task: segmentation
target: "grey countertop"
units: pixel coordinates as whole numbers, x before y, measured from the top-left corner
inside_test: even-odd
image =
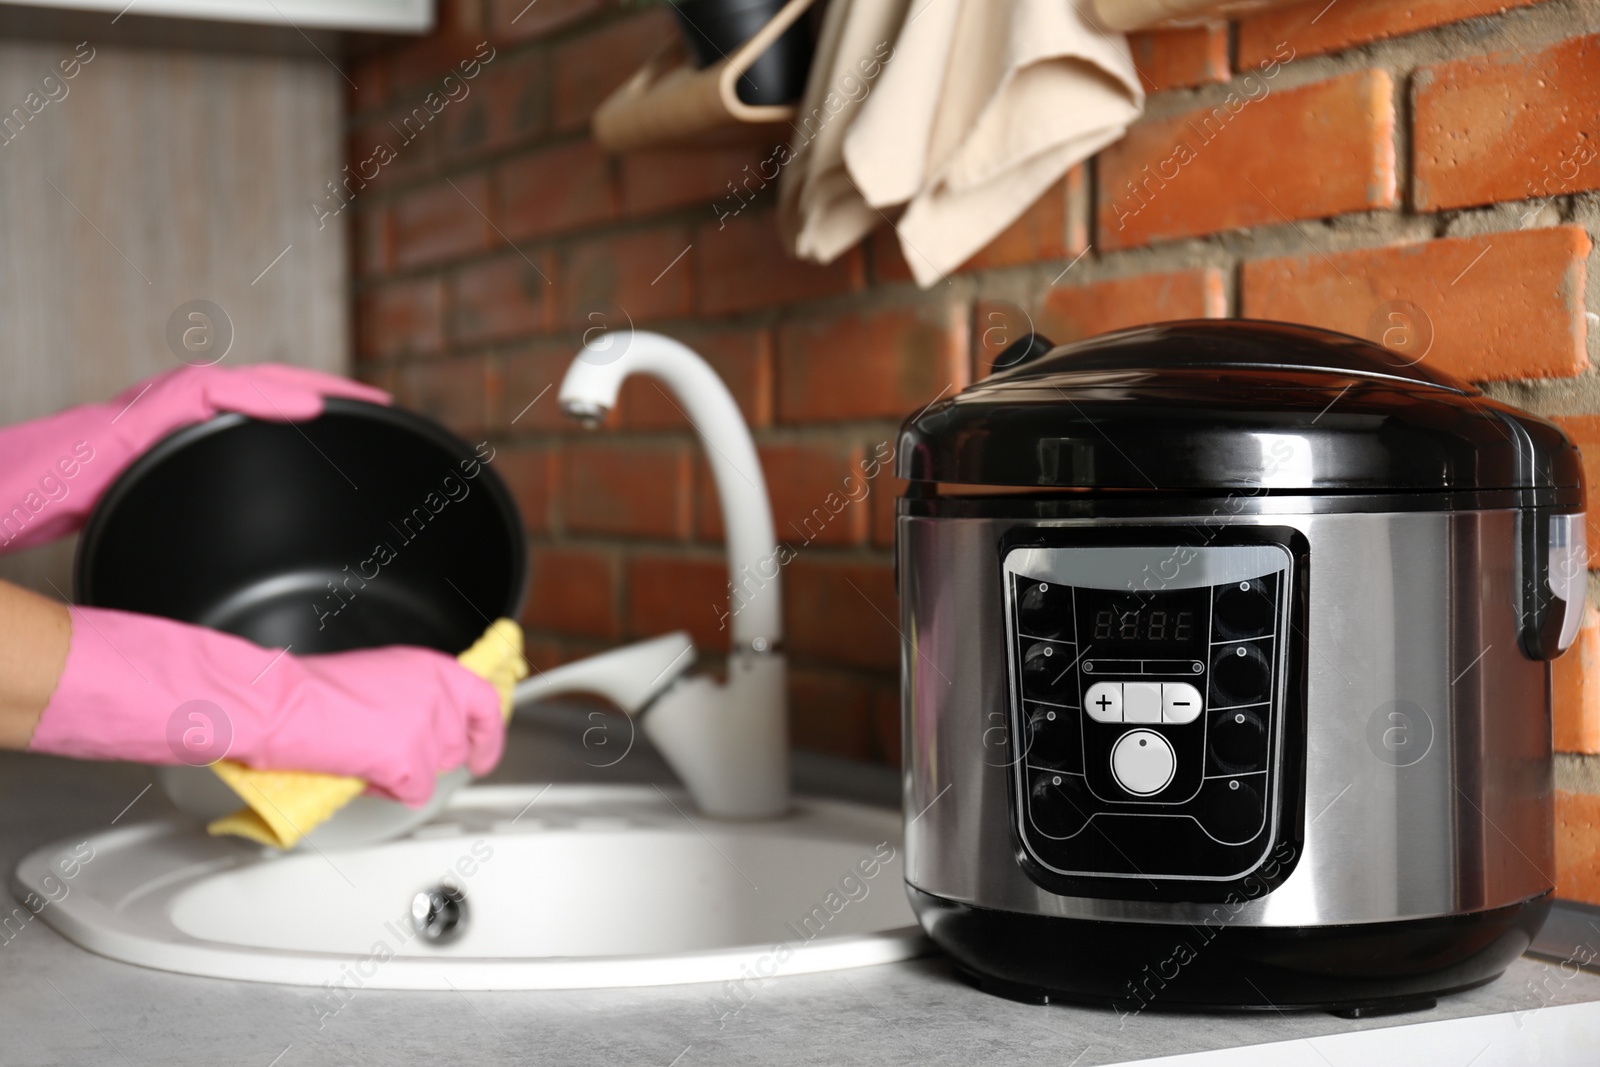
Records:
[[[720,1022],[710,1007],[715,989],[704,985],[592,991],[432,993],[363,990],[319,1028],[316,990],[181,976],[111,961],[77,948],[40,921],[31,921],[0,945],[0,1064],[239,1064],[257,1067],[445,1062],[479,1065],[541,1063],[690,1067],[701,1064],[1101,1064],[1295,1040],[1262,1062],[1365,1063],[1345,1041],[1359,1031],[1498,1015],[1523,1031],[1529,1018],[1578,1018],[1565,1005],[1600,1004],[1600,976],[1526,957],[1488,987],[1446,999],[1430,1012],[1358,1022],[1322,1014],[1216,1015],[1149,1013],[1123,1019],[1110,1010],[1062,1006],[1032,1007],[986,996],[958,981],[940,958],[832,973],[772,979],[736,1014]],[[8,876],[26,852],[64,837],[174,814],[148,768],[0,752],[0,865]],[[600,777],[577,756],[575,720],[555,714],[516,727],[497,781],[583,780]],[[893,797],[893,775],[810,760],[796,766],[801,787],[864,799]],[[1485,1030],[1461,1056],[1437,1060],[1477,1066],[1518,1061],[1517,1040]],[[667,773],[654,754],[642,749],[606,773],[612,781],[660,781]],[[1582,1015],[1582,1026],[1600,1048],[1599,1012]]]

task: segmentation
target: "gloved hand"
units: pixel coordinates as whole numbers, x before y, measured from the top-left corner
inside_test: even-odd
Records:
[[[105,403],[84,405],[0,430],[0,552],[40,544],[80,528],[103,491],[136,457],[174,430],[229,410],[273,421],[302,421],[320,414],[324,396],[340,396],[387,404],[391,396],[377,388],[308,369],[274,364],[236,367],[183,367],[137,384]]]
[[[225,759],[211,764],[212,770],[244,802],[242,809],[207,823],[207,830],[214,835],[237,835],[272,848],[289,849],[333,816],[363,790],[374,792],[361,778],[302,771],[256,769]],[[500,618],[469,648],[456,658],[465,668],[493,685],[500,699],[502,717],[509,721],[516,683],[527,676],[529,668],[523,656],[524,644],[520,627],[509,618]]]
[[[255,768],[320,772],[362,778],[377,792],[415,807],[431,797],[438,772],[466,764],[475,776],[488,773],[499,760],[505,739],[502,697],[495,686],[444,653],[410,646],[297,657],[209,629],[160,618],[104,609],[73,607],[71,643],[60,680],[34,731],[28,750],[86,759],[121,759],[156,764],[207,764],[224,757]]]

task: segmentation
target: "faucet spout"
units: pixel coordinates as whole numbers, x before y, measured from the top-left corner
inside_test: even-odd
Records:
[[[702,676],[685,680],[663,693],[645,716],[642,725],[704,812],[726,818],[765,818],[781,814],[788,806],[786,667],[782,651],[781,564],[765,479],[753,440],[734,399],[714,370],[692,349],[665,335],[641,331],[613,332],[587,344],[567,370],[557,397],[565,414],[596,426],[616,404],[622,382],[636,372],[653,376],[664,384],[703,442],[719,498],[726,535],[730,600],[720,617],[731,633],[727,683],[719,685]]]
[[[559,390],[559,402],[564,412],[583,421],[596,420],[615,407],[622,382],[636,372],[653,376],[666,385],[705,446],[725,524],[732,599],[728,617],[735,651],[769,652],[778,646],[782,627],[781,589],[777,577],[780,563],[765,478],[751,436],[733,397],[714,370],[692,349],[669,337],[648,331],[606,334],[601,342],[590,342],[569,367]]]

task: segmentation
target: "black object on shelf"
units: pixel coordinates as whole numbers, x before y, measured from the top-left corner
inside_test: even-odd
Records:
[[[672,5],[696,67],[703,69],[732,54],[782,10],[787,0],[680,0]],[[740,101],[751,106],[783,105],[803,97],[815,48],[806,19],[800,19],[783,33],[771,48],[756,59],[740,79],[736,90]]]

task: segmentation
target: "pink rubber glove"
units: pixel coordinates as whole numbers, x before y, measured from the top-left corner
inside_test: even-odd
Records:
[[[139,383],[103,404],[80,405],[48,417],[0,429],[0,552],[43,543],[80,529],[101,494],[132,461],[171,431],[229,410],[273,421],[299,421],[313,418],[323,410],[323,396],[341,396],[385,404],[392,400],[383,390],[308,369],[274,364],[235,367],[183,367]]]
[[[29,743],[29,750],[84,759],[119,759],[148,763],[206,765],[225,756],[254,768],[321,772],[360,777],[379,793],[417,807],[432,795],[437,773],[465,764],[478,776],[494,768],[504,747],[504,725],[496,688],[442,652],[401,646],[298,658],[224,633],[165,619],[105,609],[73,607],[71,641],[63,672]]]

